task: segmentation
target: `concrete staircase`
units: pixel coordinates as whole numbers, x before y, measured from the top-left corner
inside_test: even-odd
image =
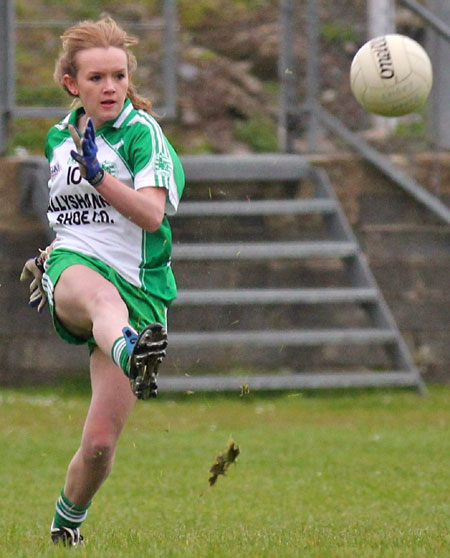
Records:
[[[251,389],[281,389],[358,386],[412,386],[423,392],[424,386],[407,347],[375,281],[366,260],[341,208],[325,172],[310,165],[299,155],[268,154],[248,156],[191,156],[183,158],[188,184],[186,200],[181,203],[178,216],[173,219],[174,237],[173,264],[179,285],[179,296],[169,313],[169,365],[181,373],[161,375],[161,390],[233,390],[248,384]],[[254,370],[254,374],[240,374],[239,369]]]

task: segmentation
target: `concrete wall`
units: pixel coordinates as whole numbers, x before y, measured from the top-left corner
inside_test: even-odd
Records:
[[[26,258],[36,255],[38,248],[44,248],[48,243],[48,230],[35,215],[27,215],[30,203],[29,190],[22,182],[22,165],[19,159],[5,158],[0,160],[0,385],[49,382],[86,368],[88,363],[86,352],[66,344],[59,340],[53,332],[50,318],[47,309],[40,315],[27,306],[28,286],[19,282],[19,277]]]
[[[444,224],[429,211],[389,181],[375,169],[350,155],[323,158],[316,157],[314,162],[326,168],[364,252],[368,258],[373,273],[426,381],[450,381],[450,345],[449,341],[450,325],[450,227]],[[411,174],[424,186],[450,206],[450,157],[447,153],[417,154],[413,159],[398,155],[393,157],[395,163]]]
[[[450,326],[450,296],[448,292],[450,272],[450,228],[387,180],[376,170],[349,154],[339,154],[332,156],[310,158],[312,162],[326,168],[383,293],[426,381],[450,381],[450,345],[448,341]],[[88,361],[85,349],[64,344],[53,332],[48,312],[39,315],[27,307],[27,287],[17,282],[24,260],[48,243],[48,233],[41,220],[28,213],[30,205],[30,188],[24,182],[21,160],[6,157],[0,161],[0,373],[0,384],[7,385],[30,382],[49,382],[62,377],[85,372]],[[446,154],[419,154],[412,162],[397,155],[395,162],[412,172],[419,181],[448,202],[450,198],[450,157]],[[179,266],[178,277],[181,286],[197,286],[202,274]],[[165,364],[165,373],[179,372],[183,361],[170,355]],[[187,238],[195,239],[195,229],[183,231],[174,221],[175,240],[185,233]],[[201,189],[192,184],[187,190],[186,197],[197,198]],[[265,270],[256,268],[244,272],[256,276]],[[181,312],[178,319],[190,319]],[[255,312],[255,319],[261,319],[260,312]],[[227,275],[219,270],[222,278]]]

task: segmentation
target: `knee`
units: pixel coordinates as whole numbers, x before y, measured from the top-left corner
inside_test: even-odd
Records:
[[[105,308],[109,308],[116,305],[121,302],[120,298],[116,290],[109,287],[103,287],[98,289],[93,293],[91,298],[90,303],[97,311]]]
[[[115,445],[111,441],[106,438],[95,438],[83,442],[81,450],[83,459],[85,463],[94,468],[110,470],[114,461]]]

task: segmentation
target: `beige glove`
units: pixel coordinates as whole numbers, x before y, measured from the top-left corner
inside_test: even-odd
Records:
[[[37,311],[41,313],[47,302],[47,297],[42,286],[42,278],[44,271],[44,263],[48,258],[53,247],[49,246],[44,251],[40,250],[40,255],[35,258],[31,258],[26,261],[20,276],[20,281],[27,281],[31,280],[30,287],[30,295],[28,305],[33,308],[37,307]]]

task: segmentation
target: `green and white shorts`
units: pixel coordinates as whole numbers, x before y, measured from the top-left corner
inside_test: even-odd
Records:
[[[129,323],[138,333],[149,323],[159,322],[167,327],[167,310],[171,301],[165,301],[129,283],[114,270],[100,260],[66,249],[54,249],[46,263],[46,269],[42,281],[43,287],[46,293],[55,331],[65,341],[72,344],[81,345],[87,343],[91,352],[97,346],[93,337],[85,338],[78,337],[69,331],[59,320],[55,312],[54,299],[54,289],[63,271],[73,265],[84,265],[92,269],[104,277],[115,286],[128,309],[129,315]]]

